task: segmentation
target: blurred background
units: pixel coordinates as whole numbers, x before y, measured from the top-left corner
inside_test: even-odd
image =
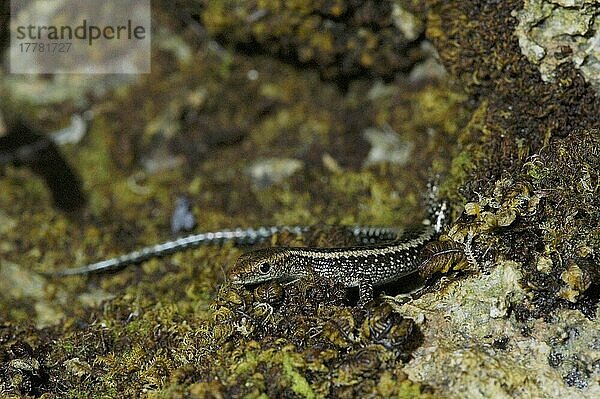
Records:
[[[0,13],[0,312],[0,394],[27,397],[337,397],[464,397],[463,386],[482,397],[539,397],[591,395],[598,391],[597,310],[598,296],[600,103],[597,99],[600,7],[592,2],[512,1],[505,2],[413,1],[252,1],[152,0],[151,72],[147,74],[10,74],[8,57],[10,2],[2,1]],[[242,251],[230,245],[193,249],[104,276],[53,278],[42,274],[97,261],[189,233],[266,225],[317,225],[312,237],[277,236],[267,245],[341,245],[345,238],[320,227],[348,225],[407,226],[424,218],[423,194],[432,176],[439,176],[441,195],[449,201],[453,222],[446,237],[461,244],[473,238],[474,269],[439,279],[421,299],[396,309],[380,302],[366,311],[350,306],[343,290],[318,281],[254,291],[229,286],[223,274]],[[401,283],[390,291],[396,294],[408,290]]]

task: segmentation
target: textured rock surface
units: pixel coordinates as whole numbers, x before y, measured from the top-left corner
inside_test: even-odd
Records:
[[[152,74],[127,81],[60,76],[36,77],[4,76],[1,85],[2,113],[9,127],[19,115],[46,133],[68,126],[74,113],[93,111],[88,133],[78,142],[60,146],[61,154],[81,177],[88,201],[78,212],[57,211],[45,183],[25,164],[0,165],[0,386],[1,395],[59,397],[151,396],[156,397],[465,397],[598,397],[600,373],[598,310],[600,275],[600,177],[600,100],[584,67],[549,51],[572,39],[573,58],[597,32],[597,7],[593,2],[447,1],[382,2],[248,2],[156,1]],[[352,241],[345,230],[323,226],[344,224],[407,225],[423,218],[421,199],[430,171],[442,175],[441,194],[447,197],[454,217],[445,237],[464,247],[470,267],[430,276],[424,291],[404,295],[424,282],[415,277],[379,289],[388,295],[362,310],[355,306],[356,294],[313,277],[287,285],[271,284],[245,289],[224,282],[224,270],[242,251],[229,246],[189,250],[105,276],[54,279],[39,274],[112,256],[171,237],[171,216],[179,197],[187,197],[199,232],[235,226],[306,224],[318,226],[302,237],[282,232],[265,245],[349,245]],[[388,132],[375,148],[365,137],[365,132]],[[537,62],[529,50],[534,42],[547,53]],[[567,36],[561,34],[567,13],[575,23]],[[425,55],[437,52],[443,68],[431,58],[420,63]]]
[[[524,55],[534,64],[539,66],[543,81],[555,81],[556,77],[555,71],[558,66],[567,62],[580,71],[586,80],[600,93],[600,6],[596,1],[590,0],[555,1],[537,0],[526,0],[522,10],[516,11],[514,15],[520,20],[515,33],[519,39],[519,44]]]

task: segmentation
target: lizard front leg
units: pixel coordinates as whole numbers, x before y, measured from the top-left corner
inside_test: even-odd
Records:
[[[359,300],[358,305],[362,307],[362,306],[374,299],[374,285],[372,281],[367,277],[363,277],[359,285]]]

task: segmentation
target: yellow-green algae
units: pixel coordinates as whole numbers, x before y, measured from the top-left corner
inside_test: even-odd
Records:
[[[225,45],[234,46],[243,51],[251,50],[265,53],[292,63],[316,68],[324,78],[340,82],[359,75],[389,79],[399,71],[406,71],[426,55],[419,45],[419,38],[423,32],[423,6],[417,1],[348,2],[340,1],[319,1],[315,2],[267,0],[259,1],[244,1],[230,0],[219,2],[201,2],[202,20],[209,32]]]
[[[89,194],[88,204],[80,215],[55,212],[43,183],[25,168],[3,167],[2,213],[9,220],[18,220],[18,224],[3,231],[2,273],[24,273],[37,283],[33,292],[18,284],[19,297],[3,289],[1,307],[9,337],[3,342],[6,379],[2,388],[8,394],[46,394],[75,397],[136,396],[144,394],[159,397],[244,394],[253,397],[285,395],[311,397],[331,396],[335,386],[326,380],[336,362],[344,362],[343,372],[336,377],[340,396],[379,391],[387,396],[412,397],[423,391],[397,368],[404,362],[389,356],[395,352],[376,345],[364,353],[341,358],[335,342],[323,354],[311,353],[311,348],[291,344],[309,330],[290,337],[257,306],[250,305],[254,315],[270,322],[270,328],[238,319],[231,325],[215,296],[226,269],[241,251],[230,247],[191,250],[107,276],[87,278],[41,279],[37,271],[55,270],[115,255],[144,245],[170,238],[169,219],[175,197],[183,192],[191,196],[201,230],[268,223],[347,224],[357,223],[402,224],[418,208],[422,180],[408,169],[385,165],[365,170],[358,169],[367,150],[356,143],[365,128],[377,123],[363,110],[368,86],[360,84],[343,96],[333,85],[321,83],[313,71],[304,72],[268,59],[233,56],[221,61],[218,55],[202,53],[186,62],[155,50],[153,74],[128,87],[121,87],[92,106],[96,116],[84,141],[61,149],[76,168]],[[177,161],[180,167],[152,172],[135,165],[146,156],[159,165],[164,155],[154,155],[162,134],[156,127],[192,106],[207,112],[220,129],[243,128],[245,139],[239,146],[228,145]],[[285,154],[305,160],[308,172],[261,190],[243,172],[250,157]],[[32,375],[20,367],[24,354],[9,349],[20,341],[30,342],[33,357],[40,359],[46,377]],[[415,120],[405,115],[391,125],[411,139],[429,124],[424,114]],[[349,307],[342,303],[344,290],[337,288],[333,313],[307,319],[306,328],[317,327]],[[380,355],[395,369],[378,368],[366,374],[352,370],[356,361],[367,358],[380,364]],[[192,140],[211,139],[192,122],[177,125]],[[320,154],[326,153],[338,161],[341,169],[334,173],[322,167]],[[246,71],[253,67],[262,73],[259,83],[246,82]],[[222,90],[229,85],[242,85],[245,94],[225,95]],[[264,106],[276,108],[258,120],[253,115]],[[298,293],[319,290],[320,284],[298,287]],[[388,99],[379,99],[375,109],[392,108]],[[227,296],[233,315],[241,302]],[[430,89],[434,92],[446,101],[446,89]],[[357,209],[354,197],[363,197],[366,205]],[[40,344],[48,334],[55,337],[52,344]],[[237,102],[240,106],[234,115],[227,109]],[[55,125],[69,116],[57,114]],[[35,331],[28,322],[48,329]],[[222,62],[228,62],[227,74],[223,76]],[[225,294],[249,299],[226,289]],[[332,242],[326,235],[318,239],[323,243]],[[347,122],[347,115],[363,113]],[[440,112],[439,121],[451,119]],[[407,332],[398,329],[398,340]],[[50,304],[52,312],[39,304]],[[363,320],[365,315],[347,316]],[[419,92],[410,95],[419,101]],[[252,339],[254,333],[264,341]]]
[[[1,233],[2,273],[25,274],[30,285],[0,291],[0,366],[3,394],[50,397],[231,397],[365,396],[400,397],[482,395],[513,396],[597,396],[597,314],[598,254],[597,138],[592,130],[600,113],[591,91],[572,69],[560,67],[556,84],[544,84],[511,39],[516,25],[510,14],[521,6],[510,1],[502,7],[428,1],[426,28],[451,76],[465,88],[467,95],[447,83],[411,84],[399,80],[382,96],[368,97],[374,82],[359,78],[341,89],[320,81],[317,73],[265,56],[246,56],[213,47],[175,22],[168,5],[160,3],[158,21],[170,26],[195,49],[191,58],[181,57],[165,46],[153,50],[153,74],[93,100],[96,119],[83,142],[61,149],[82,176],[90,200],[80,214],[57,213],[42,182],[25,168],[2,167],[2,218],[11,221]],[[188,194],[201,230],[264,224],[304,223],[396,225],[416,221],[427,168],[432,164],[436,172],[450,171],[442,186],[458,219],[448,235],[469,245],[475,260],[467,277],[457,274],[433,283],[428,293],[405,305],[377,303],[363,311],[350,307],[344,290],[317,279],[302,281],[285,288],[283,300],[263,303],[260,295],[223,283],[224,270],[241,251],[230,246],[192,250],[103,277],[40,280],[35,271],[54,270],[103,258],[169,238],[169,217],[177,195]],[[415,156],[404,167],[388,164],[360,168],[368,149],[360,137],[366,128],[387,125],[414,144]],[[243,172],[250,158],[280,156],[303,160],[307,168],[280,183],[261,190]],[[51,112],[29,107],[22,113],[52,128],[67,120],[74,108],[61,104]],[[307,238],[279,235],[270,244],[343,244],[343,238],[326,230]],[[203,18],[222,16],[208,8],[200,9]],[[260,79],[248,81],[248,70],[258,70]],[[338,169],[326,166],[325,153],[337,163]],[[315,47],[327,54],[323,40]]]

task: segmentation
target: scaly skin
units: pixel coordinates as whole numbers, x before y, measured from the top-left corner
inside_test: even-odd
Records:
[[[63,276],[97,274],[114,272],[134,264],[138,264],[152,258],[162,257],[183,250],[200,246],[215,245],[231,242],[238,246],[246,246],[255,245],[266,240],[274,235],[285,231],[295,234],[300,234],[307,231],[309,227],[301,226],[284,226],[276,227],[241,228],[194,234],[158,244],[145,247],[135,251],[116,257],[89,264],[84,266],[47,273],[48,275],[58,277]],[[363,244],[368,244],[383,239],[392,239],[396,237],[397,231],[393,229],[379,228],[369,228],[355,227],[352,231],[357,241]]]
[[[422,248],[434,238],[436,230],[432,225],[405,234],[393,241],[381,244],[354,247],[332,248],[304,248],[278,247],[255,250],[242,255],[228,272],[229,279],[236,284],[253,284],[273,280],[293,280],[312,274],[340,283],[347,287],[359,287],[360,304],[373,300],[373,287],[417,271],[421,262],[420,255]],[[376,239],[376,229],[373,235]]]

